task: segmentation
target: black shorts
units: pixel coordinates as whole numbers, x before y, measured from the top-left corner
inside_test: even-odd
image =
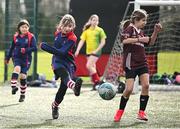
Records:
[[[133,78],[135,79],[137,75],[139,76],[145,73],[149,73],[148,67],[144,67],[135,69],[131,70],[133,69],[129,70],[128,68],[125,68],[125,70],[126,76],[125,74],[126,79]]]
[[[91,56],[100,57],[100,55],[96,54],[87,54],[87,57]]]

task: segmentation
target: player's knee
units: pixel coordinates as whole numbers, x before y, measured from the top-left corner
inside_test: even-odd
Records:
[[[23,73],[20,74],[20,79],[26,79],[27,77],[27,75]]]
[[[21,69],[21,67],[19,66],[15,66],[14,68],[14,72],[19,73],[20,73]]]
[[[149,84],[143,84],[142,87],[142,89],[146,91],[149,90]]]
[[[92,64],[87,63],[86,66],[87,69],[90,70],[92,66],[90,65]]]

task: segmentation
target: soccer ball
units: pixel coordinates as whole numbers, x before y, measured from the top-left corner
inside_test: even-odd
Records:
[[[110,100],[114,98],[116,94],[116,89],[114,85],[110,83],[106,82],[102,84],[101,84],[98,89],[98,92],[101,98],[105,100]]]

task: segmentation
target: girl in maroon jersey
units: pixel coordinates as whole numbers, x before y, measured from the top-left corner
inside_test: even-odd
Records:
[[[140,106],[137,119],[147,121],[148,119],[145,112],[146,107],[149,97],[149,79],[148,66],[147,61],[145,57],[145,50],[144,45],[153,45],[157,37],[158,31],[159,33],[162,28],[162,27],[160,23],[155,24],[154,29],[154,31],[150,37],[149,36],[145,36],[142,30],[141,29],[146,25],[147,21],[147,12],[144,10],[138,9],[140,10],[135,10],[132,14],[130,20],[125,21],[123,25],[123,30],[121,36],[121,40],[124,45],[123,48],[123,56],[124,54],[123,61],[124,68],[126,75],[126,87],[121,98],[119,108],[116,113],[114,117],[114,122],[119,122],[124,112],[125,107],[128,100],[133,90],[134,82],[137,75],[138,75],[142,86],[142,89],[140,97]]]

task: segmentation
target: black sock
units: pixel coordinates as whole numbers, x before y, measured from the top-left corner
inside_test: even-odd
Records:
[[[149,97],[148,95],[140,95],[140,110],[145,111]]]
[[[13,88],[17,87],[17,83],[19,74],[17,73],[12,73],[11,80],[11,87]]]
[[[126,106],[126,104],[129,98],[124,98],[124,96],[122,96],[120,102],[119,108],[120,110],[124,110]]]
[[[64,80],[62,80],[59,88],[57,94],[56,92],[55,101],[57,104],[60,104],[63,100],[67,90],[67,86],[66,85],[63,81]]]
[[[19,75],[18,73],[14,73],[13,71],[11,78],[11,80],[17,80]]]

